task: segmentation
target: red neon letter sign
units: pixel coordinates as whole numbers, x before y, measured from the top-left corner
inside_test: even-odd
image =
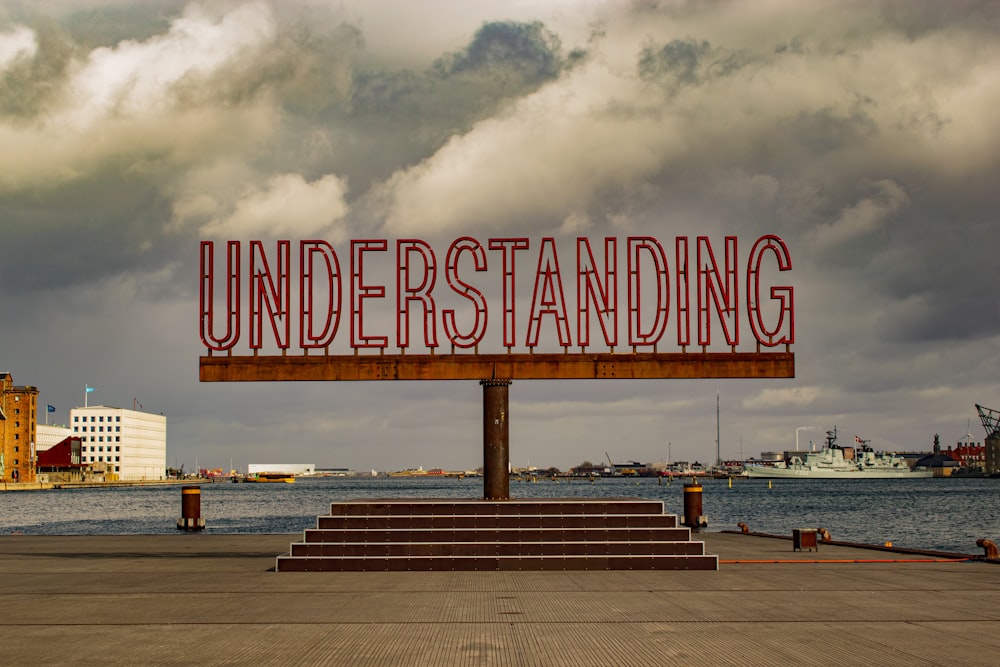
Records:
[[[339,326],[342,297],[342,284],[338,257],[332,246],[328,242],[321,240],[300,241],[300,347],[304,349],[328,347],[335,337]],[[316,335],[314,325],[316,312],[314,298],[314,289],[316,280],[315,261],[317,255],[323,259],[326,270],[320,274],[326,278],[325,286],[328,297],[322,331]]]
[[[461,237],[450,244],[446,257],[446,277],[448,284],[453,291],[472,302],[474,309],[473,325],[468,335],[458,332],[454,309],[442,309],[442,316],[445,335],[453,345],[462,349],[477,346],[485,335],[487,324],[487,302],[482,292],[466,283],[458,277],[458,265],[461,254],[466,251],[472,254],[474,262],[474,270],[479,272],[488,270],[484,248],[476,239],[469,237]]]
[[[699,275],[698,301],[699,319],[699,345],[708,346],[711,341],[709,302],[709,295],[719,316],[727,343],[735,347],[739,341],[739,328],[737,304],[738,300],[736,275],[737,239],[733,236],[726,236],[725,241],[725,268],[726,284],[724,288],[718,266],[708,238],[701,235],[697,240],[698,269]]]
[[[792,266],[790,255],[787,247],[779,237],[772,235],[765,235],[757,240],[752,249],[748,261],[747,288],[748,309],[751,328],[756,339],[765,346],[772,347],[782,344],[794,344],[793,288],[789,286],[772,286],[770,290],[770,299],[778,302],[778,312],[777,321],[772,329],[764,324],[761,311],[760,282],[760,266],[766,251],[773,252],[777,259],[779,272],[791,270]],[[781,336],[777,336],[783,329],[787,329]]]
[[[629,237],[627,241],[629,282],[628,288],[629,320],[629,345],[655,345],[663,335],[667,324],[670,293],[667,261],[663,248],[654,237]],[[645,250],[653,260],[656,277],[656,291],[655,318],[647,331],[642,331],[641,318],[640,250]]]
[[[415,301],[423,305],[424,317],[424,343],[429,348],[438,347],[436,331],[436,307],[431,292],[435,284],[437,268],[435,255],[432,249],[425,241],[412,239],[397,241],[397,344],[399,348],[409,347],[409,303]],[[413,285],[411,255],[418,255],[421,259],[423,268],[419,284]]]
[[[351,240],[351,307],[352,311],[351,324],[351,348],[387,348],[388,340],[387,336],[373,336],[365,335],[362,330],[363,314],[363,300],[373,298],[385,298],[385,287],[381,285],[367,285],[363,283],[363,253],[373,251],[387,251],[387,240]]]
[[[240,333],[240,241],[227,241],[226,322],[226,333],[222,338],[214,336],[214,243],[210,241],[202,241],[200,262],[201,266],[201,277],[200,304],[201,324],[200,331],[202,343],[210,350],[223,351],[231,348],[239,341]]]
[[[510,348],[515,345],[515,291],[516,285],[515,254],[517,250],[527,249],[529,245],[528,238],[504,238],[502,239],[490,239],[488,243],[489,249],[502,251],[502,266],[504,275],[503,282],[503,336],[504,346]]]
[[[606,344],[613,349],[617,344],[618,331],[617,320],[617,271],[616,238],[608,236],[605,240],[605,269],[603,287],[599,279],[589,241],[586,237],[579,237],[577,241],[577,304],[578,344],[582,347],[589,345],[590,335],[590,312],[591,298],[597,307],[597,314]]]
[[[545,314],[551,314],[555,317],[560,346],[565,348],[572,344],[570,334],[563,290],[554,238],[543,238],[540,250],[532,298],[532,303],[525,345],[530,348],[538,345],[541,317]]]
[[[290,320],[289,315],[290,289],[289,275],[290,253],[290,241],[277,241],[277,263],[278,281],[275,285],[262,245],[261,241],[251,241],[250,274],[250,349],[258,349],[262,347],[263,312],[266,306],[272,330],[278,347],[283,350],[289,347]]]
[[[677,237],[675,243],[676,272],[677,324],[677,344],[683,347],[690,345],[690,296],[688,258],[688,237]]]

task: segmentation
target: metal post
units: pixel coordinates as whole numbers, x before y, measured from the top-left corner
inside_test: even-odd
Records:
[[[485,500],[509,500],[509,435],[508,390],[511,380],[493,378],[480,381],[483,391],[483,399],[484,451],[483,458],[484,496]]]
[[[697,532],[703,527],[707,527],[707,519],[703,514],[702,495],[703,487],[692,478],[691,483],[685,484],[683,501],[684,511],[682,518],[682,525],[690,528],[692,532]]]
[[[201,517],[200,510],[200,486],[182,486],[182,517],[177,520],[177,529],[196,531],[205,528],[205,520]]]

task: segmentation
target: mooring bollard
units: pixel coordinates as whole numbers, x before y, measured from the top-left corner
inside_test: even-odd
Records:
[[[692,482],[684,485],[684,514],[682,517],[682,525],[686,526],[694,532],[698,532],[700,528],[708,525],[706,517],[702,515],[702,486],[692,478]]]
[[[205,528],[205,520],[201,517],[200,510],[200,486],[182,486],[182,517],[177,520],[177,528],[185,530],[200,530]]]

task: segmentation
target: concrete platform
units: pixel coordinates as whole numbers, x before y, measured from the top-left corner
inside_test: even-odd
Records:
[[[1000,647],[1000,566],[981,562],[933,562],[929,557],[822,544],[817,551],[793,551],[791,540],[702,531],[707,552],[719,554],[720,571],[431,572],[273,573],[276,555],[286,552],[298,535],[0,536],[0,604],[4,614],[0,665],[574,665],[995,665]]]

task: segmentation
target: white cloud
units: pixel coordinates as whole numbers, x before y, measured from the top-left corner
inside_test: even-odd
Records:
[[[250,190],[234,206],[231,214],[223,218],[213,220],[201,228],[201,233],[206,236],[221,238],[242,238],[255,235],[271,237],[303,237],[328,231],[348,213],[348,207],[344,199],[346,188],[343,182],[335,175],[328,175],[310,183],[299,174],[283,174],[272,177],[264,188]],[[340,240],[343,230],[335,230],[326,236],[327,240]],[[203,199],[194,199],[191,206],[200,205],[202,212],[209,203]]]
[[[168,31],[142,41],[125,40],[112,47],[97,48],[69,65],[67,81],[52,81],[53,92],[41,113],[29,122],[0,119],[0,191],[14,191],[38,186],[49,188],[88,177],[110,160],[120,160],[122,170],[134,173],[153,172],[154,179],[165,170],[216,161],[224,156],[245,155],[274,133],[279,121],[274,102],[266,97],[242,99],[239,104],[221,103],[219,90],[230,74],[248,66],[276,38],[276,26],[268,6],[260,2],[243,4],[224,14],[214,14],[199,4],[190,5],[171,25]],[[26,32],[12,41],[22,47],[7,49],[11,53],[25,53]]]
[[[439,231],[521,219],[528,215],[564,216],[565,211],[582,207],[600,195],[602,188],[642,180],[658,168],[666,155],[682,142],[678,127],[663,118],[653,107],[637,101],[643,99],[642,83],[614,72],[600,63],[593,63],[521,100],[509,113],[479,123],[467,134],[455,137],[423,163],[394,175],[385,185],[381,194],[387,205],[387,226],[391,231],[422,230]]]
[[[248,49],[261,47],[274,41],[276,30],[269,8],[261,3],[247,3],[220,17],[215,17],[199,5],[190,5],[181,17],[173,21],[168,32],[143,42],[124,41],[112,48],[103,47],[93,50],[73,75],[61,121],[80,129],[108,116],[129,116],[161,111],[177,102],[172,89],[187,77],[207,77],[244,54]]]
[[[38,46],[35,32],[25,26],[17,26],[10,30],[0,33],[0,73],[20,60],[34,57],[37,51]]]

